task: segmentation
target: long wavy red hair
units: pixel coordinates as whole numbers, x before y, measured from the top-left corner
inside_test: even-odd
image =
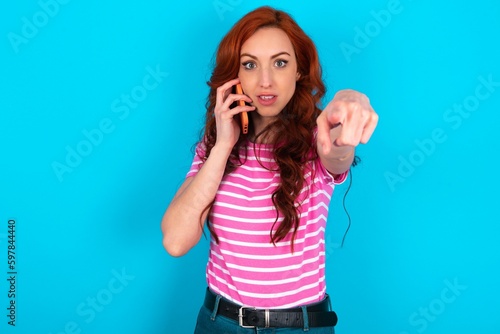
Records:
[[[304,167],[307,162],[317,158],[313,134],[317,118],[321,111],[318,106],[325,92],[321,69],[316,48],[313,42],[288,13],[266,6],[248,13],[234,25],[220,43],[216,55],[214,68],[209,83],[210,91],[206,107],[206,121],[203,140],[206,149],[202,160],[206,160],[216,141],[216,125],[213,111],[216,103],[217,88],[238,76],[240,61],[240,51],[243,43],[259,29],[273,27],[283,30],[288,36],[294,48],[300,77],[296,84],[296,89],[294,95],[275,121],[258,134],[254,133],[250,122],[249,134],[256,137],[263,136],[268,144],[273,144],[275,158],[280,174],[281,181],[271,198],[277,210],[276,220],[270,232],[270,241],[274,243],[283,240],[292,229],[291,247],[293,252],[293,244],[299,225],[299,215],[296,200],[304,185]],[[239,155],[248,138],[242,134],[234,148],[226,165],[225,173],[229,173],[245,160]],[[207,224],[211,234],[218,241],[208,218]],[[279,218],[279,212],[284,217],[273,234],[274,228]]]

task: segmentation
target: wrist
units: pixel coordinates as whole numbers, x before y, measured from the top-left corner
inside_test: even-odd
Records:
[[[336,147],[338,148],[333,147],[329,157],[329,159],[334,160],[341,162],[348,160],[353,158],[355,149],[353,148],[355,147]]]
[[[221,143],[218,143],[216,142],[211,151],[210,154],[211,155],[219,156],[223,158],[226,160],[228,159],[232,151],[232,146],[228,145],[225,145]]]

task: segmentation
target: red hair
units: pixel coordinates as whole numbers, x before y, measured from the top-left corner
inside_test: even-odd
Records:
[[[313,136],[316,120],[321,111],[318,106],[325,92],[317,50],[313,42],[298,25],[291,16],[282,11],[266,6],[257,9],[247,14],[235,24],[220,43],[216,54],[215,65],[209,83],[210,91],[207,102],[206,121],[203,140],[206,151],[201,155],[202,160],[206,160],[215,143],[216,137],[216,125],[213,111],[216,103],[217,88],[238,76],[240,64],[240,51],[243,43],[253,35],[260,28],[278,28],[284,31],[289,38],[294,49],[300,78],[297,82],[294,95],[274,122],[265,128],[263,132],[252,135],[265,137],[274,147],[274,156],[279,169],[281,181],[279,186],[273,194],[272,199],[277,210],[276,223],[281,212],[283,218],[275,232],[270,231],[270,241],[274,243],[283,240],[293,228],[293,233],[291,241],[292,252],[293,244],[299,225],[299,214],[295,205],[296,200],[304,185],[304,167],[307,162],[317,158],[315,143]],[[227,163],[225,173],[229,173],[245,159],[238,154],[248,138],[242,134],[232,151],[230,158]],[[218,241],[209,221],[206,222],[213,237]],[[249,135],[254,131],[250,122]],[[278,135],[270,137],[271,130]]]

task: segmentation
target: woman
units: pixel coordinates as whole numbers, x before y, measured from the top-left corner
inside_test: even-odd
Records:
[[[325,254],[324,233],[330,199],[335,185],[344,181],[354,158],[354,146],[368,141],[376,126],[378,117],[363,94],[350,90],[339,91],[323,111],[317,107],[325,92],[316,48],[311,40],[287,13],[268,7],[261,7],[249,13],[236,23],[219,45],[214,69],[209,83],[210,91],[207,104],[206,123],[203,139],[198,145],[191,169],[166,211],[162,221],[163,245],[172,256],[182,256],[198,242],[203,232],[205,221],[212,236],[206,274],[208,286],[204,304],[200,311],[195,333],[255,333],[267,328],[279,328],[280,333],[308,331],[312,333],[333,333],[337,318],[329,305],[324,276]],[[242,134],[239,122],[241,112],[248,112],[250,122],[248,134]],[[240,83],[245,94],[234,94],[234,86]],[[237,105],[240,100],[246,101],[246,106]]]

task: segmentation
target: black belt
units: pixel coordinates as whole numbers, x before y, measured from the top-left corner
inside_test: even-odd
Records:
[[[303,311],[301,307],[285,309],[257,309],[249,307],[244,307],[222,298],[219,301],[217,314],[237,321],[241,327],[249,328],[260,327],[304,327]],[[329,310],[328,295],[323,301],[307,306],[307,311],[309,327],[329,327],[336,325],[338,319],[335,312]],[[208,287],[204,302],[204,306],[211,310],[215,308],[216,295]]]

